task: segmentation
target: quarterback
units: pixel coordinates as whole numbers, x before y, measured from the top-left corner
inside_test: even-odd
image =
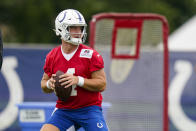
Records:
[[[83,16],[79,11],[72,9],[67,9],[60,12],[56,18],[55,23],[55,31],[57,36],[60,36],[61,40],[61,44],[53,49],[47,54],[44,67],[44,73],[41,82],[41,86],[42,90],[46,93],[50,93],[54,92],[55,86],[55,81],[53,78],[55,77],[55,73],[59,70],[64,72],[64,74],[60,76],[60,80],[59,81],[64,88],[72,87],[71,94],[67,101],[62,101],[58,99],[56,103],[56,108],[51,117],[46,123],[42,126],[41,131],[65,131],[69,129],[73,124],[76,129],[83,127],[87,131],[108,131],[106,123],[103,116],[101,104],[102,104],[102,97],[101,92],[106,89],[106,78],[104,70],[104,64],[102,56],[95,50],[85,45],[84,44],[87,35],[86,30],[87,25]]]

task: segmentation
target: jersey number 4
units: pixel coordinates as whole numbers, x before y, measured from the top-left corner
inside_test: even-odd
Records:
[[[72,89],[71,96],[77,96],[77,90],[75,89],[76,87],[76,85],[72,85]],[[68,68],[67,73],[72,74],[76,73],[75,72],[75,68]]]

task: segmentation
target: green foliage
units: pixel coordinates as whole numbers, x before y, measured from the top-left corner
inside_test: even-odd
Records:
[[[57,1],[51,0],[1,0],[0,7],[0,28],[2,31],[3,36],[3,40],[6,42],[34,43],[56,43],[60,41],[56,36],[52,29],[54,28],[54,21],[59,12],[65,9],[69,8],[73,8],[79,10],[85,17],[88,24],[90,20],[93,15],[98,13],[107,12],[124,12],[151,13],[155,13],[163,15],[167,18],[170,26],[170,32],[174,32],[173,31],[196,13],[196,0],[136,0],[138,1],[132,0],[55,0]]]

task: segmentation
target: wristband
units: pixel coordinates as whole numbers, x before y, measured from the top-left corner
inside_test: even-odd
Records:
[[[49,79],[46,84],[48,89],[52,89],[49,84]]]
[[[80,76],[78,76],[78,81],[77,85],[81,87],[84,85],[84,78]]]

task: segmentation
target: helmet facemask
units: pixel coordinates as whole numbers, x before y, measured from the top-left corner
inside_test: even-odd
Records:
[[[84,43],[86,39],[87,34],[86,33],[86,26],[82,26],[81,33],[70,33],[70,27],[72,26],[68,26],[66,30],[65,37],[61,39],[63,39],[63,40],[73,44],[76,45],[81,44],[79,43]],[[73,36],[71,35],[76,35],[75,34],[80,36],[80,38],[71,37]]]

